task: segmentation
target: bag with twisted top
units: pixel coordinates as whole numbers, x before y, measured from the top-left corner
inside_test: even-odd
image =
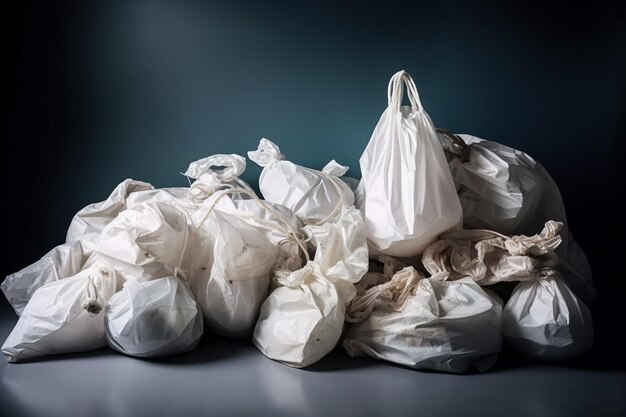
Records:
[[[443,234],[440,240],[425,250],[423,257],[423,266],[432,274],[446,273],[451,280],[463,277],[469,277],[480,285],[489,285],[506,281],[520,281],[503,309],[503,332],[508,345],[523,355],[539,359],[567,359],[587,351],[593,345],[593,327],[589,310],[583,302],[573,293],[559,272],[554,271],[558,261],[555,251],[561,242],[562,222],[548,221],[540,234],[531,236],[520,235],[511,237],[489,230],[475,230],[451,231]]]
[[[368,269],[368,257],[365,226],[360,212],[353,207],[343,210],[334,222],[316,226],[305,226],[304,230],[315,242],[316,253],[313,260],[309,260],[303,268],[293,271],[278,271],[276,275],[277,287],[264,302],[254,332],[253,341],[262,353],[272,359],[294,367],[306,367],[318,361],[335,347],[341,335],[344,321],[345,306],[356,294],[354,284],[359,281]]]
[[[339,164],[333,159],[320,171],[315,170],[298,165],[286,160],[279,147],[264,137],[260,142],[257,150],[248,152],[248,158],[263,167],[259,180],[259,186],[264,199],[270,202],[281,204],[295,212],[304,224],[321,224],[330,221],[338,215],[342,209],[354,205],[354,194],[348,185],[339,178],[345,174],[348,168]]]
[[[592,272],[584,252],[574,239],[568,227],[564,204],[558,187],[548,172],[541,164],[525,153],[498,143],[463,134],[457,135],[443,129],[438,129],[440,140],[444,148],[463,209],[463,217],[464,227],[470,229],[489,229],[508,235],[534,234],[548,218],[563,223],[565,228],[561,231],[562,241],[556,252],[560,260],[558,269],[571,288],[587,305],[595,299],[595,290],[592,284]]]
[[[374,284],[359,290],[359,295],[353,299],[346,313],[347,328],[344,334],[342,344],[349,355],[353,357],[367,356],[419,369],[425,369],[456,373],[461,373],[473,368],[481,372],[491,368],[502,345],[501,314],[502,308],[499,300],[485,292],[471,278],[464,278],[454,281],[446,281],[446,273],[427,278],[410,266],[393,272],[400,264],[391,262],[386,265],[390,269],[383,274],[370,275]]]
[[[443,151],[431,119],[422,106],[414,82],[408,73],[401,71],[391,77],[388,88],[388,106],[382,115],[360,159],[362,177],[357,190],[358,208],[362,210],[367,228],[371,255],[382,254],[405,258],[417,256],[444,231],[462,224],[462,210]],[[411,106],[401,106],[405,84]]]

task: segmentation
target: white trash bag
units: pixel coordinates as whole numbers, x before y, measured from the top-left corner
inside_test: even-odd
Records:
[[[202,314],[187,284],[176,277],[170,276],[142,282],[129,278],[124,284],[123,289],[112,296],[108,301],[105,308],[105,326],[108,343],[114,349],[127,355],[146,358],[172,355],[190,351],[198,344],[203,332]]]
[[[0,287],[9,302],[19,316],[36,290],[45,284],[76,275],[84,266],[93,250],[90,242],[73,241],[55,247],[36,262],[6,277]]]
[[[499,302],[484,291],[468,277],[455,281],[445,281],[445,273],[431,278],[425,278],[412,267],[406,267],[395,274],[390,281],[370,288],[352,301],[348,309],[346,321],[350,322],[343,337],[343,346],[351,357],[371,357],[415,368],[460,373],[473,368],[483,373],[494,364],[502,345],[501,314],[502,308]]]
[[[2,347],[2,352],[8,362],[18,362],[48,355],[88,351],[106,346],[104,322],[104,304],[118,290],[119,279],[114,270],[96,266],[84,270],[72,277],[49,283],[39,288],[33,295],[23,311],[16,325]]]
[[[358,208],[363,211],[372,255],[379,253],[406,258],[418,255],[444,231],[461,225],[463,213],[442,148],[431,120],[421,104],[414,82],[408,73],[400,71],[391,78],[388,90],[388,108],[384,111],[360,160],[362,176],[357,193]],[[404,83],[412,106],[401,106]]]
[[[309,226],[305,228],[315,242],[316,250],[315,257],[302,268],[293,272],[287,271],[278,271],[276,278],[279,287],[272,292],[262,306],[258,321],[254,331],[253,342],[262,353],[272,359],[290,366],[301,368],[315,363],[331,351],[336,345],[342,333],[345,313],[345,306],[357,294],[352,285],[358,282],[368,269],[368,257],[365,226],[360,212],[354,208],[344,209],[335,223],[327,223],[322,226]]]
[[[505,306],[503,312],[503,332],[507,344],[520,354],[536,359],[547,360],[557,360],[573,358],[580,355],[590,349],[593,345],[594,333],[591,315],[586,305],[575,296],[564,281],[561,275],[557,271],[547,270],[543,277],[533,281],[521,282],[514,289],[511,297]]]
[[[343,208],[354,205],[354,195],[349,186],[339,178],[349,169],[333,160],[324,167],[321,172],[297,165],[285,159],[278,146],[264,138],[259,142],[258,150],[248,152],[248,158],[263,167],[259,180],[259,186],[264,199],[270,202],[281,204],[295,212],[304,224],[321,224],[331,220],[337,216]]]
[[[66,237],[66,242],[89,239],[95,240],[107,224],[115,218],[122,211],[126,208],[126,200],[132,193],[145,190],[151,190],[154,188],[151,184],[130,179],[126,179],[116,187],[105,201],[91,204],[80,210],[73,218],[68,229]]]
[[[464,226],[469,229],[489,229],[508,235],[531,234],[542,226],[547,218],[564,223],[564,229],[561,234],[563,241],[556,252],[560,259],[559,269],[570,287],[586,303],[591,303],[595,297],[595,290],[592,284],[592,272],[584,252],[573,238],[567,226],[566,212],[558,186],[544,167],[527,154],[496,142],[484,140],[470,135],[456,135],[443,129],[439,129],[439,138],[446,151],[452,176],[456,186],[463,209]]]

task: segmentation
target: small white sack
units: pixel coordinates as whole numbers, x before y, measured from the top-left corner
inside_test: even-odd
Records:
[[[360,212],[355,207],[344,210],[335,223],[327,223],[322,226],[306,226],[307,231],[315,242],[316,252],[314,260],[308,262],[303,268],[293,272],[287,271],[277,272],[278,287],[274,290],[263,304],[252,340],[262,353],[268,357],[294,367],[304,367],[315,363],[331,351],[336,345],[341,335],[344,320],[345,306],[356,294],[353,284],[358,282],[368,269],[368,257],[365,226]]]
[[[426,369],[457,373],[463,372],[473,367],[482,372],[492,366],[502,345],[501,314],[502,308],[498,301],[490,296],[469,278],[452,281],[442,281],[437,278],[424,279],[413,267],[408,267],[395,274],[391,281],[372,287],[353,301],[348,310],[347,321],[352,322],[344,333],[343,346],[351,357],[368,356],[419,369]],[[443,273],[439,278],[446,277]]]
[[[559,269],[570,287],[587,303],[591,303],[595,297],[595,290],[592,285],[592,272],[584,252],[573,238],[567,226],[566,212],[558,186],[544,167],[527,154],[496,142],[484,140],[470,135],[456,135],[444,130],[440,130],[439,137],[448,157],[450,169],[463,208],[464,226],[469,229],[489,229],[508,235],[530,234],[541,227],[547,218],[564,223],[564,229],[561,234],[563,241],[556,252],[560,259]]]
[[[126,208],[126,200],[131,193],[144,190],[149,190],[154,189],[152,185],[147,183],[130,179],[126,179],[116,187],[105,201],[91,204],[80,210],[73,218],[68,229],[66,237],[66,242],[72,242],[80,239],[84,240],[88,237],[90,240],[94,241],[108,223],[114,219],[118,214]]]
[[[354,195],[349,186],[339,178],[349,169],[333,160],[324,167],[321,172],[297,165],[289,161],[284,160],[284,156],[280,151],[279,147],[267,139],[262,138],[257,150],[248,152],[248,157],[263,168],[259,180],[259,186],[264,199],[270,202],[281,204],[295,212],[304,224],[319,224],[332,220],[345,207],[354,205]]]
[[[109,345],[114,349],[127,355],[139,357],[157,357],[178,354],[192,350],[198,344],[203,332],[202,314],[188,286],[177,277],[170,276],[143,282],[130,279],[125,282],[122,290],[112,296],[108,301],[105,308],[105,318],[106,334]]]
[[[39,260],[17,272],[7,276],[0,287],[9,302],[19,316],[36,290],[45,284],[76,275],[84,266],[93,249],[89,242],[72,241],[74,242],[65,243],[54,248]]]
[[[33,295],[23,311],[16,325],[2,347],[2,352],[8,362],[16,362],[48,355],[87,351],[106,346],[103,305],[118,289],[118,279],[114,271],[100,267],[92,267],[79,272],[76,276],[49,283],[39,288]]]
[[[503,331],[507,344],[520,354],[536,359],[549,360],[568,359],[579,355],[590,349],[593,344],[594,333],[591,315],[585,304],[577,298],[565,283],[558,272],[549,271],[543,278],[532,281],[519,283],[515,288],[511,297],[505,306],[503,312]]]
[[[391,78],[388,91],[388,108],[384,111],[360,160],[362,177],[357,194],[358,207],[363,211],[367,228],[371,254],[380,253],[401,257],[412,257],[418,255],[444,231],[461,225],[463,213],[442,148],[431,120],[421,104],[415,85],[408,73],[400,71]],[[406,84],[411,106],[401,106],[403,94],[403,84]]]

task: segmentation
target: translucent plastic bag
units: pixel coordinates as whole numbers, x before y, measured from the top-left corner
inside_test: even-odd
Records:
[[[149,281],[142,282],[130,279],[125,282],[123,289],[112,296],[108,301],[105,308],[105,318],[106,334],[109,345],[114,349],[127,355],[139,357],[157,357],[182,353],[194,349],[203,334],[202,313],[186,283],[175,277],[169,276]]]
[[[354,205],[354,195],[349,186],[339,178],[349,169],[333,160],[324,167],[321,172],[297,165],[289,161],[284,160],[284,156],[280,151],[279,147],[267,139],[261,139],[258,150],[248,152],[248,157],[263,168],[259,181],[260,190],[264,198],[269,202],[281,204],[295,212],[304,224],[320,224],[330,221],[338,215],[343,208]]]
[[[421,104],[415,85],[408,73],[400,71],[391,78],[388,90],[388,108],[384,111],[360,160],[362,176],[357,193],[358,206],[363,212],[367,228],[371,254],[381,253],[401,257],[412,257],[418,255],[444,231],[462,224],[462,209],[446,161],[444,153],[431,120]],[[411,106],[401,106],[404,84],[406,84]]]
[[[2,352],[8,362],[18,362],[48,355],[86,351],[106,346],[103,309],[105,302],[120,288],[119,278],[113,270],[95,266],[84,270],[72,277],[49,283],[39,288],[33,295],[23,311],[16,325],[2,347]]]
[[[356,293],[352,285],[359,281],[368,269],[368,257],[365,226],[360,212],[355,207],[344,210],[334,223],[327,223],[322,226],[307,226],[306,230],[315,242],[316,251],[315,258],[297,271],[279,271],[276,278],[279,286],[269,296],[262,306],[258,321],[254,331],[253,341],[262,353],[270,358],[294,367],[303,367],[313,364],[330,352],[336,345],[342,333],[346,305]]]
[[[570,287],[586,303],[591,303],[595,297],[595,290],[592,285],[592,272],[584,252],[573,238],[567,226],[566,213],[558,186],[544,167],[525,153],[496,142],[484,140],[470,135],[456,135],[444,130],[439,130],[439,137],[448,157],[450,167],[463,209],[464,226],[469,229],[489,229],[508,235],[531,234],[540,228],[547,218],[564,223],[564,229],[561,233],[563,241],[556,252],[560,259],[559,269]]]
[[[395,274],[390,281],[371,287],[353,300],[347,311],[347,321],[353,323],[347,327],[343,337],[343,346],[351,357],[369,356],[418,369],[426,369],[457,373],[473,368],[483,372],[492,366],[502,345],[501,314],[502,308],[498,300],[487,294],[470,277],[454,281],[444,281],[445,274],[426,279],[412,267],[406,267]]]

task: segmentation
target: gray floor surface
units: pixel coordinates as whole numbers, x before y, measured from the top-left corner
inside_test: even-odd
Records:
[[[622,371],[594,369],[581,362],[565,364],[544,364],[521,360],[505,353],[492,371],[485,374],[453,375],[431,372],[421,372],[368,359],[351,359],[339,348],[317,364],[304,370],[290,368],[265,358],[249,341],[228,339],[208,334],[194,352],[160,360],[141,360],[123,356],[107,349],[80,354],[58,356],[35,362],[11,364],[0,358],[0,412],[2,416],[90,417],[145,416],[336,416],[497,416],[626,416],[626,373]],[[3,309],[0,316],[0,340],[5,339],[17,319]]]

